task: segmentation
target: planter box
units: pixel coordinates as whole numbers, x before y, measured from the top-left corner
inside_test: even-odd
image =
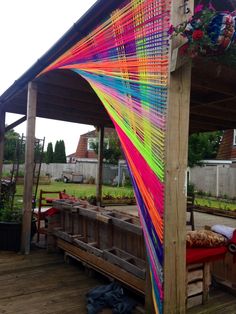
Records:
[[[75,242],[77,246],[86,251],[99,257],[102,257],[103,253],[103,251],[98,247],[96,242],[90,243],[86,243],[84,240],[80,239],[74,239],[74,244]]]
[[[108,205],[106,206],[111,205],[135,205],[136,203],[136,199],[134,198],[127,199],[129,198],[123,199],[117,199],[113,198],[115,199],[102,199],[102,204],[104,205]]]
[[[214,208],[203,206],[195,206],[194,209],[194,211],[197,211],[209,214],[213,214],[214,215],[226,217],[233,218],[235,219],[236,217],[236,211],[225,210],[223,209]]]
[[[39,180],[39,184],[42,185],[47,185],[51,184],[51,180],[49,176],[40,176]],[[24,184],[24,177],[18,177],[17,180],[17,184],[21,185]],[[35,185],[37,180],[35,177],[34,179],[34,183]]]
[[[110,217],[114,225],[124,230],[129,231],[138,235],[142,235],[142,229],[139,223],[135,218],[129,217],[126,215],[122,215],[122,213],[119,213],[113,212],[111,213],[106,213],[106,216]]]
[[[0,222],[0,250],[14,251],[18,251],[20,250],[21,238],[21,231],[22,225],[21,223],[11,222]],[[31,227],[31,240],[32,238],[36,232],[36,223],[37,222],[33,221]]]
[[[21,223],[7,222],[0,222],[0,250],[7,250],[14,251],[18,251],[20,250],[21,232]]]
[[[145,279],[146,269],[146,265],[145,261],[138,258],[124,251],[119,249],[120,248],[113,247],[113,248],[105,250],[104,251],[104,258],[110,262],[116,265],[142,279]]]

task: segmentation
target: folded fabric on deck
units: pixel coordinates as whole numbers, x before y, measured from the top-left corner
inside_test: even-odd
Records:
[[[224,236],[228,239],[231,239],[233,236],[233,234],[236,229],[236,228],[233,228],[228,226],[216,224],[211,227],[211,230]]]
[[[86,296],[87,300],[87,314],[94,314],[98,313],[103,309],[108,307],[113,309],[112,313],[121,314],[127,314],[132,313],[133,308],[136,306],[136,302],[132,299],[126,296],[123,289],[118,283],[114,282],[110,284],[97,287],[89,291]]]

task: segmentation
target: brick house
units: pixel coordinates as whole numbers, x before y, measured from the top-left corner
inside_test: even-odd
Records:
[[[235,160],[236,162],[236,129],[225,130],[224,132],[221,144],[220,144],[218,153],[216,159],[223,160]]]
[[[75,153],[68,156],[68,162],[71,163],[76,163],[77,160],[86,159],[97,159],[97,155],[93,148],[93,143],[96,143],[98,140],[98,133],[95,128],[95,130],[89,132],[81,135],[78,143],[77,148]],[[108,148],[109,146],[109,139],[112,138],[117,138],[117,135],[115,129],[109,128],[105,128],[104,133],[104,142]]]

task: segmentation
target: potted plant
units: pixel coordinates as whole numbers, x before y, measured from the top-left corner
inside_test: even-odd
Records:
[[[11,192],[14,191],[15,186],[11,183],[1,181],[1,188],[0,211],[0,250],[20,251],[22,220],[22,208],[17,207],[13,205],[13,202],[11,196]],[[31,238],[35,234],[36,230],[36,222],[32,217]]]
[[[186,43],[181,48],[180,52],[194,58],[198,56],[217,57],[219,59],[225,54],[231,53],[232,49],[235,53],[236,33],[236,16],[235,12],[217,12],[210,2],[208,6],[200,4],[195,7],[194,15],[189,19],[179,25],[175,26],[172,25],[169,30],[169,34],[173,36],[181,36],[186,39]]]

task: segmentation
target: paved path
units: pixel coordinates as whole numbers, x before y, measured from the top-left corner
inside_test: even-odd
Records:
[[[221,224],[232,227],[236,228],[236,219],[223,217],[214,215],[197,212],[194,212],[195,223],[195,227],[196,229],[200,229],[204,228],[205,225],[211,226],[215,224]],[[138,216],[138,212],[136,204],[131,206],[129,205],[125,206],[112,206],[106,207],[107,211],[109,209],[115,210],[129,214],[136,216]]]

